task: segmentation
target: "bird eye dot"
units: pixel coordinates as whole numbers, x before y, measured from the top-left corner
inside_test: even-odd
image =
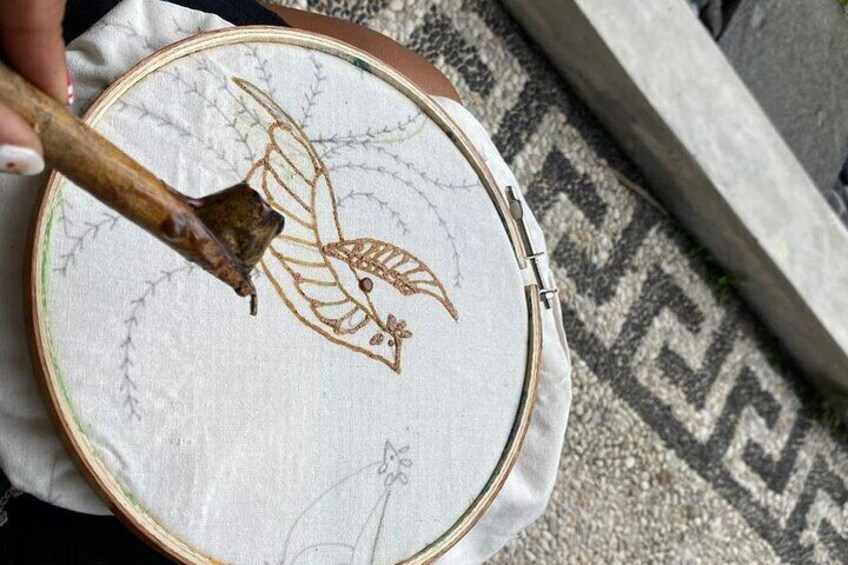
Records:
[[[366,293],[370,293],[373,289],[374,285],[372,279],[365,277],[359,280],[359,287],[362,291]]]

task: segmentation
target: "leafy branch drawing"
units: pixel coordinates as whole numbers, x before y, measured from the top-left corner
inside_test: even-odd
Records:
[[[119,110],[128,109],[137,113],[140,120],[152,121],[156,126],[173,130],[184,140],[193,140],[209,154],[215,157],[224,168],[235,177],[239,177],[239,172],[234,162],[221,147],[215,146],[209,141],[194,134],[188,127],[177,122],[171,117],[151,109],[144,103],[133,103],[120,100],[116,105]]]
[[[105,19],[92,26],[92,29],[101,28],[111,28],[120,31],[128,37],[139,42],[145,50],[152,53],[165,45],[155,45],[150,42],[150,38],[147,34],[143,34],[138,31],[138,27],[128,23]]]
[[[412,137],[424,126],[423,113],[419,110],[393,124],[369,127],[363,131],[355,132],[351,130],[344,134],[320,135],[311,142],[323,148],[319,153],[320,157],[328,163],[328,169],[334,173],[347,169],[384,176],[409,190],[423,202],[433,217],[446,242],[450,246],[454,270],[453,275],[453,288],[460,288],[464,279],[457,240],[440,206],[429,197],[424,187],[442,190],[467,192],[480,185],[478,181],[450,182],[432,175],[422,168],[386,146]],[[372,161],[341,159],[347,151],[362,150],[384,160],[381,165]],[[383,202],[382,209],[389,209],[388,202],[382,198],[371,202]],[[392,214],[393,220],[397,223],[397,214]],[[407,225],[403,232],[408,233]]]
[[[251,58],[254,60],[255,64],[254,68],[257,72],[260,80],[265,88],[272,96],[276,96],[276,91],[272,84],[270,66],[269,60],[260,55],[258,46],[254,45],[248,45],[247,49]]]
[[[143,311],[155,297],[158,289],[165,284],[170,283],[179,275],[189,275],[194,271],[195,265],[191,263],[186,263],[182,266],[169,270],[161,271],[160,276],[152,280],[145,281],[144,290],[135,298],[130,301],[131,309],[128,317],[124,320],[125,332],[124,338],[119,347],[121,357],[120,366],[121,378],[119,390],[123,396],[123,406],[128,412],[128,419],[142,420],[139,408],[139,400],[136,394],[138,389],[137,381],[132,377],[131,372],[135,365],[133,358],[133,353],[135,349],[134,336],[140,325],[141,315]]]
[[[390,203],[381,199],[372,191],[362,191],[352,190],[337,200],[337,207],[344,207],[346,202],[354,200],[362,199],[374,204],[384,211],[388,213],[394,222],[396,227],[406,236],[409,232],[409,226],[400,213],[390,205]]]
[[[346,163],[346,164],[330,168],[334,172],[346,169],[353,169],[385,176],[412,191],[425,205],[429,211],[435,218],[436,222],[452,250],[452,258],[454,265],[454,288],[461,287],[463,279],[457,240],[446,220],[440,207],[434,203],[430,196],[413,182],[399,174],[398,172],[380,165],[375,166],[364,163]]]
[[[470,181],[460,182],[450,182],[430,174],[414,163],[405,159],[398,154],[388,149],[381,145],[375,144],[366,146],[366,150],[375,152],[386,157],[391,161],[397,164],[419,178],[427,184],[440,189],[451,191],[458,191],[467,192],[479,186],[479,181],[475,179]]]
[[[82,222],[82,229],[75,233],[72,228],[77,224],[68,211],[73,208],[61,195],[58,205],[59,214],[58,219],[67,238],[71,243],[70,249],[59,256],[59,266],[54,267],[54,271],[66,276],[71,268],[76,265],[79,256],[84,250],[87,243],[96,240],[104,229],[112,230],[118,222],[120,217],[114,213],[103,211],[99,220],[93,221],[86,220]]]
[[[418,132],[425,122],[422,118],[424,114],[418,110],[404,118],[399,119],[395,124],[388,124],[377,127],[368,126],[365,130],[357,131],[349,130],[345,133],[335,133],[327,135],[319,135],[311,142],[317,146],[330,146],[319,152],[321,160],[327,160],[343,150],[365,147],[375,143],[395,143],[408,139]],[[416,125],[418,129],[413,129]]]
[[[302,106],[302,116],[300,122],[301,126],[305,131],[309,131],[309,124],[319,97],[323,94],[322,87],[327,78],[323,71],[323,66],[313,53],[309,53],[309,57],[313,67],[313,79],[306,94],[306,100],[304,106]]]
[[[259,113],[256,109],[248,105],[239,93],[234,90],[228,79],[228,77],[215,70],[208,58],[201,58],[201,62],[197,65],[197,70],[209,77],[212,82],[217,85],[217,90],[226,93],[228,97],[235,103],[238,108],[236,113],[236,117],[246,120],[248,124],[248,129],[256,127],[261,127],[262,123]],[[237,121],[234,117],[231,122],[231,125],[236,132],[240,132],[237,126]],[[225,121],[229,121],[229,116],[224,112],[220,110],[216,103],[216,108],[222,115]]]
[[[200,33],[204,31],[204,27],[201,25],[195,22],[192,23],[192,28],[190,29],[185,27],[178,21],[176,17],[172,17],[172,21],[176,32],[184,37],[188,37]]]
[[[254,151],[248,141],[249,136],[247,132],[240,129],[238,124],[239,116],[231,117],[218,99],[209,97],[197,82],[193,82],[185,78],[179,69],[159,71],[164,75],[168,76],[183,88],[184,94],[195,96],[202,102],[207,109],[213,110],[226,126],[234,132],[236,141],[244,150],[243,160],[247,162],[251,161]],[[204,62],[198,66],[198,70],[214,74],[208,64]]]

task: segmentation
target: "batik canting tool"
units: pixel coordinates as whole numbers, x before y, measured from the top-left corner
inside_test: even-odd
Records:
[[[256,291],[251,279],[251,272],[271,242],[283,229],[284,219],[244,182],[202,198],[191,198],[170,187],[72,114],[64,107],[0,62],[0,101],[18,114],[34,128],[42,143],[46,162],[103,203],[154,235],[190,261],[197,264],[233,288],[239,296],[251,296],[251,313],[255,315],[257,310]]]

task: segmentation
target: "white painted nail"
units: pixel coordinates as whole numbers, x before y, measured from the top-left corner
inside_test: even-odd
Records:
[[[35,175],[39,174],[44,170],[45,166],[43,158],[35,151],[29,148],[12,145],[0,145],[0,172],[22,175]]]
[[[67,81],[67,105],[70,106],[74,104],[75,98],[74,82],[70,73],[70,71],[66,71]]]

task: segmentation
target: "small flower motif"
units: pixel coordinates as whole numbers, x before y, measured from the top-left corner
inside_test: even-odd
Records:
[[[376,346],[382,344],[384,340],[384,336],[382,333],[378,333],[373,336],[372,337],[369,342],[371,346]]]
[[[412,337],[413,333],[406,329],[406,322],[403,320],[398,320],[394,315],[389,314],[386,324],[388,330],[394,339],[389,341],[389,346],[394,346],[394,343]]]
[[[377,471],[378,475],[385,475],[384,486],[391,487],[395,482],[399,482],[404,485],[408,484],[409,479],[407,473],[403,470],[412,467],[412,460],[404,456],[409,450],[409,446],[404,446],[398,449],[395,448],[390,441],[386,441],[384,448],[384,456],[383,461]]]
[[[397,339],[406,339],[412,337],[413,334],[408,330],[406,328],[406,323],[403,319],[397,323],[394,333]]]

